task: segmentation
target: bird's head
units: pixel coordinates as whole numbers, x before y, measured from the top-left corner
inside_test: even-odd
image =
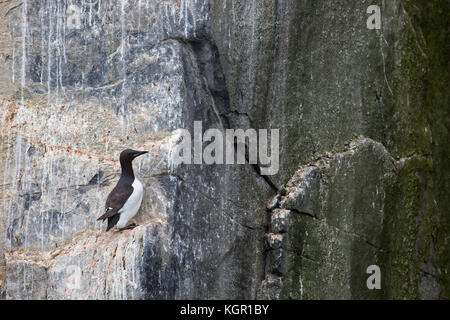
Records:
[[[121,163],[126,162],[130,162],[135,158],[146,153],[148,153],[148,151],[138,151],[130,149],[125,149],[127,150],[123,150],[120,155],[120,161]]]

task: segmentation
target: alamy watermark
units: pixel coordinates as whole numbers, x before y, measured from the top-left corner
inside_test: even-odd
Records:
[[[381,271],[379,266],[375,265],[371,265],[367,267],[366,272],[367,274],[371,274],[368,278],[366,282],[367,288],[370,290],[377,289],[381,289]]]
[[[278,173],[279,167],[279,129],[270,129],[270,136],[268,129],[259,129],[258,131],[252,128],[246,130],[240,129],[226,129],[225,133],[218,129],[208,129],[203,133],[202,121],[194,121],[194,128],[193,137],[187,129],[179,129],[181,133],[181,140],[175,147],[172,152],[172,160],[174,165],[185,164],[225,164],[229,165],[234,164],[254,164],[259,166],[261,175],[273,175]],[[270,141],[270,150],[269,147],[269,139]]]
[[[67,279],[66,281],[66,285],[69,290],[76,290],[80,289],[81,285],[81,269],[79,266],[75,265],[69,265],[66,269],[67,273],[71,274],[70,275]]]
[[[367,8],[366,13],[371,14],[368,18],[366,22],[367,29],[381,29],[381,10],[379,6],[377,5],[371,5]]]

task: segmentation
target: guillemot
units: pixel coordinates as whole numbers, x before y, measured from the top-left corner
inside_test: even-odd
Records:
[[[127,224],[136,214],[140,208],[143,196],[143,188],[142,184],[134,175],[132,164],[133,159],[143,154],[148,153],[148,151],[139,151],[127,149],[120,153],[121,175],[117,184],[108,196],[105,205],[106,212],[96,220],[103,220],[108,219],[107,232],[116,225],[120,230],[131,229],[137,226],[134,223],[127,226]]]

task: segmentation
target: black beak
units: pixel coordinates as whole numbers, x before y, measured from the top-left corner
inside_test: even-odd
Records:
[[[148,151],[139,151],[135,153],[134,158],[135,158],[141,155],[148,153]]]

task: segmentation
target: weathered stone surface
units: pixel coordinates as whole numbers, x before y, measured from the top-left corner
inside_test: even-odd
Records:
[[[317,201],[319,193],[320,179],[320,170],[316,167],[309,167],[303,170],[299,171],[298,170],[288,182],[285,189],[287,194],[282,199],[279,204],[281,208],[286,208],[300,212],[303,212],[315,216],[317,213],[317,208],[319,204]]]
[[[16,91],[2,90],[1,136],[2,154],[2,221],[1,264],[6,267],[5,296],[10,299],[33,298],[44,299],[115,298],[254,298],[262,273],[265,199],[272,193],[270,186],[249,166],[173,165],[173,148],[180,139],[178,128],[192,129],[194,120],[203,121],[205,131],[209,127],[223,129],[228,106],[228,97],[217,50],[208,34],[210,4],[206,1],[154,2],[133,1],[84,3],[80,1],[72,4],[81,8],[81,27],[71,28],[73,10],[64,2],[47,1],[33,4],[28,1],[18,3],[2,17],[2,52],[7,73],[1,75]],[[126,147],[149,150],[149,154],[135,163],[136,173],[145,185],[145,198],[136,222],[141,225],[134,232],[102,235],[104,226],[95,219],[101,214],[106,196],[117,180],[119,172],[118,155]],[[74,266],[81,267],[82,273],[79,287],[68,290],[68,279],[73,279]],[[34,286],[32,273],[42,274],[42,290],[31,295],[25,288]],[[158,228],[153,221],[161,221],[164,227]]]
[[[268,298],[276,292],[282,298],[305,299],[353,299],[382,297],[383,291],[369,291],[365,286],[365,269],[371,265],[378,265],[383,268],[383,256],[387,251],[381,247],[381,232],[383,225],[383,211],[382,204],[385,200],[386,187],[394,175],[394,162],[382,145],[369,139],[361,139],[353,142],[349,150],[335,155],[326,161],[326,166],[322,160],[313,165],[297,171],[287,184],[287,193],[280,199],[280,205],[283,209],[272,209],[270,231],[268,241],[269,248],[266,272],[280,278],[278,287],[270,281],[264,282],[263,286],[270,284],[270,288],[261,288],[259,298]],[[315,211],[297,210],[299,202],[304,207],[314,208]],[[305,193],[310,198],[305,202]],[[292,205],[291,210],[284,209]]]
[[[383,31],[379,32],[366,29],[367,7],[373,3],[369,1],[302,1],[290,0],[281,2],[269,0],[242,1],[220,1],[215,4],[213,34],[220,52],[229,87],[231,107],[241,117],[248,117],[254,127],[269,128],[282,126],[280,144],[280,173],[273,178],[280,185],[284,183],[298,170],[298,166],[314,160],[328,152],[339,152],[355,136],[364,135],[378,141],[382,139],[384,110],[392,96],[389,61],[396,30],[393,25],[397,11],[397,3],[392,1],[384,3],[382,7]]]
[[[344,180],[330,192],[327,202],[330,207],[338,207],[332,224],[357,233],[356,226],[368,233],[375,226],[382,235],[382,241],[389,252],[384,270],[385,298],[419,298],[419,279],[425,276],[421,262],[440,266],[435,278],[441,287],[429,296],[449,298],[449,222],[448,216],[449,198],[444,190],[448,189],[450,158],[448,151],[442,147],[448,139],[448,91],[444,84],[448,82],[448,48],[449,34],[446,30],[450,12],[448,3],[436,1],[415,1],[403,0],[378,3],[381,10],[381,30],[366,29],[367,7],[376,3],[365,1],[266,1],[224,1],[214,4],[213,35],[221,55],[230,94],[230,106],[235,123],[242,125],[248,122],[254,127],[268,128],[282,125],[280,137],[280,173],[270,179],[278,186],[284,185],[296,172],[323,157],[329,157],[348,149],[347,144],[357,136],[365,136],[383,144],[395,160],[405,159],[406,165],[400,167],[390,185],[386,187],[386,196],[383,204],[375,203],[386,215],[382,226],[372,220],[348,224],[347,215],[356,199],[347,202],[353,195],[359,199],[373,196],[373,181],[366,181],[368,194],[360,184],[361,195],[352,192],[346,196],[344,192],[353,181]],[[325,280],[320,283],[312,282],[324,292],[333,292],[334,282]],[[342,167],[340,175],[354,171],[351,167]],[[277,201],[275,196],[267,207],[272,210]],[[342,297],[337,293],[329,296]],[[305,199],[298,197],[300,203]]]
[[[450,286],[448,192],[448,89],[448,2],[398,0],[381,3],[382,30],[366,29],[368,1],[179,0],[175,1],[59,1],[9,0],[0,2],[0,293],[6,299],[92,299],[267,298],[271,299],[348,298],[449,298]],[[277,175],[260,177],[257,168],[247,165],[173,165],[173,151],[183,127],[191,132],[197,119],[206,128],[280,129],[280,169]],[[128,147],[151,151],[135,163],[135,170],[145,187],[144,203],[136,218],[139,228],[121,233],[103,233],[104,226],[95,220],[102,212],[105,198],[119,177],[118,153]],[[382,291],[366,289],[366,267],[376,263],[382,268]]]

